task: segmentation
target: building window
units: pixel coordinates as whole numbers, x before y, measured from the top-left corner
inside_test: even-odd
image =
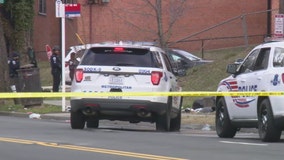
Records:
[[[65,4],[77,4],[77,0],[63,0],[62,2]]]
[[[39,0],[39,13],[42,14],[46,14],[46,0]]]

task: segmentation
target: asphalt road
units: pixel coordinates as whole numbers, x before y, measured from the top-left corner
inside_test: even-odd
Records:
[[[283,159],[284,138],[279,143],[264,143],[259,140],[257,134],[252,132],[242,132],[237,134],[236,138],[232,139],[221,139],[217,137],[214,131],[205,131],[182,128],[181,132],[173,132],[169,133],[161,132],[156,132],[154,125],[144,124],[130,124],[126,122],[117,122],[103,121],[98,129],[71,130],[69,121],[62,120],[31,119],[23,117],[0,116],[0,151],[1,159],[6,160],[13,160],[17,159],[26,160],[52,159],[69,160],[77,159],[84,160],[96,159],[101,160],[107,160],[114,159],[119,160],[138,159],[181,160],[185,159],[196,160],[204,160],[208,159],[213,160],[241,160],[239,159],[250,160],[254,159],[261,160],[265,160],[269,159],[278,160]]]

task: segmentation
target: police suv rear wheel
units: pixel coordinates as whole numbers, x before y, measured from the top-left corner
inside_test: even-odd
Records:
[[[71,112],[71,128],[74,129],[84,129],[85,125],[85,118],[82,112],[76,111],[78,112]]]
[[[276,142],[280,140],[281,134],[282,131],[276,127],[275,126],[273,118],[273,114],[271,109],[271,105],[270,104],[269,99],[264,99],[260,104],[259,112],[258,117],[258,127],[259,135],[262,141],[267,142]]]
[[[98,128],[99,126],[99,122],[98,118],[94,117],[89,117],[86,123],[86,127],[89,128]]]
[[[171,118],[170,127],[170,131],[180,131],[181,123],[181,110],[183,99],[183,97],[181,97],[180,104],[180,109],[179,109],[177,117],[173,118],[172,120]]]
[[[166,113],[157,116],[156,126],[156,130],[159,131],[169,131],[170,129],[170,123],[171,119],[170,118],[170,114],[172,106],[172,98],[170,97],[169,96],[168,101],[165,107],[166,107]]]

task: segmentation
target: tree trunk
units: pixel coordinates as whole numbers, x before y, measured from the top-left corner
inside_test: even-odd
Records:
[[[166,48],[166,44],[164,40],[164,34],[163,25],[162,10],[162,0],[156,0],[156,14],[158,29],[157,27],[158,31],[158,34],[160,46],[162,48]]]
[[[8,63],[7,54],[6,43],[5,43],[3,27],[2,22],[2,16],[0,13],[0,76],[0,92],[7,92],[7,91],[9,87],[8,69]],[[0,104],[4,102],[4,100],[0,98]]]

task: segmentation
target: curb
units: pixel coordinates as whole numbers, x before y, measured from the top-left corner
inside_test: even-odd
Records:
[[[28,114],[24,113],[12,112],[2,112],[1,110],[0,115],[1,116],[6,116],[19,117],[28,117]]]
[[[68,117],[64,116],[60,116],[46,115],[44,114],[40,116],[42,120],[43,119],[54,120],[70,120],[70,119],[69,115]]]
[[[69,120],[70,118],[68,113],[64,114],[66,113],[56,113],[54,114],[42,114],[41,113],[40,118],[33,118],[36,119],[40,119],[55,120]],[[11,112],[1,112],[0,110],[0,116],[6,116],[17,117],[26,118],[30,118],[29,115],[31,115],[27,113]]]
[[[40,114],[40,117],[38,118],[30,118],[28,113],[12,112],[6,112],[0,111],[0,116],[4,116],[19,117],[24,118],[37,119],[54,120],[58,120],[69,121],[70,119],[70,112],[58,113]],[[207,130],[211,130],[211,131],[215,130],[215,126],[211,126],[206,124],[184,124],[183,127],[187,129],[198,130],[202,130],[206,131]]]

